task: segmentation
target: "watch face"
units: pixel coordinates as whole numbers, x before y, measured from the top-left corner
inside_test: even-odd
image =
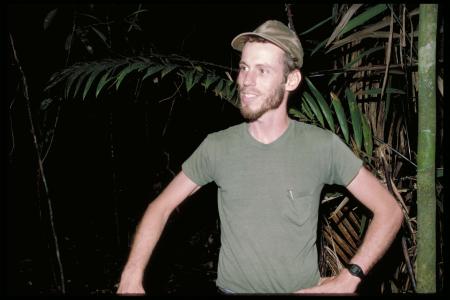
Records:
[[[348,267],[349,272],[353,275],[358,277],[362,279],[364,276],[364,274],[362,270],[358,265],[354,264],[350,264]]]

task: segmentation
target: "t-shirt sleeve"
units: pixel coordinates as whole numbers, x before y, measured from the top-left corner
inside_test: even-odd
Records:
[[[212,140],[213,140],[211,135],[208,135],[186,161],[182,165],[182,169],[186,176],[190,178],[194,182],[198,185],[202,186],[214,180],[214,146]]]
[[[329,184],[336,184],[346,186],[355,178],[359,171],[362,166],[362,160],[355,155],[351,150],[336,134],[332,133],[332,138],[330,150],[331,151],[330,156],[331,159],[329,176]]]

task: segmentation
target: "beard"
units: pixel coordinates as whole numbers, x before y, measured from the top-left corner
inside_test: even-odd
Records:
[[[280,106],[283,101],[285,90],[284,84],[280,84],[273,92],[263,99],[261,106],[256,110],[251,110],[249,106],[244,106],[240,102],[240,110],[241,114],[247,121],[251,122],[255,121],[268,111],[276,109]],[[244,91],[239,88],[239,96]]]

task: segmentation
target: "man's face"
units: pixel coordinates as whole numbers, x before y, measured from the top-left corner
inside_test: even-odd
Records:
[[[250,121],[254,121],[258,119],[265,113],[280,106],[285,96],[285,86],[283,73],[284,69],[284,53],[282,49],[270,43],[247,42],[242,51],[239,74],[237,80],[241,105],[240,110],[243,117]]]

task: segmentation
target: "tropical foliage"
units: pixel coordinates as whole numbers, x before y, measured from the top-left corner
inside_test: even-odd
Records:
[[[403,209],[405,217],[404,227],[399,237],[398,243],[403,255],[389,279],[381,283],[381,292],[415,292],[417,275],[414,265],[417,241],[416,237],[417,223],[415,214],[416,172],[416,128],[413,124],[417,121],[417,97],[418,93],[417,74],[418,53],[417,48],[418,7],[383,4],[368,6],[354,5],[336,5],[332,16],[326,20],[333,21],[336,26],[330,37],[321,42],[311,50],[312,56],[321,49],[335,58],[335,69],[328,83],[332,105],[328,108],[309,80],[308,85],[313,92],[315,99],[306,91],[303,96],[302,114],[295,110],[296,115],[317,121],[322,127],[334,128],[330,110],[334,107],[334,115],[339,121],[340,129],[345,139],[394,195]],[[355,252],[368,221],[367,216],[345,196],[332,209],[323,223],[324,244],[323,273],[334,274]],[[345,96],[351,118],[344,116],[339,98]],[[349,142],[349,134],[343,120],[347,121],[353,126]],[[437,104],[442,107],[443,91],[440,87],[440,99]],[[442,68],[438,69],[438,81],[442,80]],[[322,113],[326,118],[328,124],[324,124]],[[329,198],[336,199],[336,195],[328,195]],[[437,58],[443,60],[441,52]],[[434,232],[435,227],[426,229]],[[313,104],[314,99],[319,105]],[[442,218],[442,208],[439,212]],[[326,196],[324,201],[329,201]]]

